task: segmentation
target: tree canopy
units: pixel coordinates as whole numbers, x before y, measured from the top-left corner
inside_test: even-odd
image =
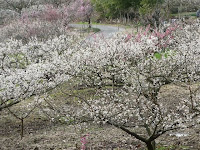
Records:
[[[104,0],[91,0],[95,7],[98,12],[101,12],[101,14],[107,17],[115,17],[121,15],[119,14],[124,14],[132,12],[133,10],[135,11],[140,9],[141,8],[145,10],[148,6],[148,8],[152,8],[158,4],[159,4],[165,1],[163,0],[108,0],[110,1]]]

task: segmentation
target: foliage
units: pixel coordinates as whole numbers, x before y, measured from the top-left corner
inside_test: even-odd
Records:
[[[153,9],[159,3],[163,2],[163,0],[152,0],[154,1],[146,0],[133,0],[135,1],[129,0],[112,0],[108,1],[102,0],[92,0],[93,3],[97,11],[101,13],[101,14],[106,16],[107,17],[120,17],[120,15],[131,13],[136,13],[139,9],[144,13],[149,13],[144,10],[146,9]]]
[[[189,0],[165,0],[164,6],[168,8],[169,8],[171,13],[189,12],[192,12],[197,11],[200,5],[200,1],[198,0],[193,0],[187,1]]]
[[[132,7],[136,9],[138,7],[139,3],[140,0],[133,1],[129,0],[124,1],[122,0],[112,0],[108,1],[104,0],[92,0],[92,2],[94,5],[97,11],[101,13],[101,15],[108,17],[115,17],[120,15],[120,12],[122,15],[125,11],[126,12]]]
[[[143,15],[148,14],[153,12],[151,11],[160,5],[158,4],[162,4],[163,2],[163,0],[142,0],[140,3],[141,7],[140,5],[139,12]]]

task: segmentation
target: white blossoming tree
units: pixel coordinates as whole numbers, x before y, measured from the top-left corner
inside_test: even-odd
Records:
[[[76,49],[78,49],[80,40],[75,33],[71,33],[71,35],[62,35],[58,37],[55,37],[46,41],[41,41],[36,38],[32,38],[27,44],[23,44],[22,40],[18,40],[10,39],[0,43],[0,108],[0,112],[3,110],[8,110],[8,112],[21,122],[21,138],[23,138],[24,130],[24,120],[30,116],[34,112],[36,108],[43,109],[42,106],[46,105],[50,106],[49,97],[48,93],[59,86],[61,84],[69,80],[73,77],[73,73],[76,68],[76,63],[70,59],[74,54]],[[53,110],[53,114],[57,114],[56,110]],[[52,116],[51,120],[53,118],[56,116]],[[52,103],[51,107],[54,105]],[[15,105],[19,103],[19,105]]]
[[[172,84],[179,86],[183,83],[190,86],[196,82],[199,82],[200,76],[200,55],[199,24],[194,22],[194,25],[182,27],[177,25],[169,27],[165,32],[157,31],[150,33],[148,28],[135,35],[129,34],[126,38],[122,35],[117,35],[111,39],[96,38],[95,44],[84,44],[74,59],[79,63],[81,71],[77,73],[80,77],[80,79],[85,88],[92,87],[96,89],[96,94],[92,97],[88,99],[78,96],[84,102],[85,113],[87,113],[93,118],[95,122],[103,122],[114,126],[122,130],[146,144],[148,150],[155,150],[155,140],[166,132],[179,129],[191,125],[195,125],[195,122],[199,116],[200,105],[199,94],[197,94],[199,87],[190,91],[187,96],[175,99],[177,93],[170,99],[166,100],[163,96],[161,91],[164,86]]]
[[[1,66],[0,71],[0,110],[7,108],[31,96],[46,92],[48,90],[54,88],[59,84],[69,79],[69,75],[67,73],[71,72],[69,58],[73,53],[73,49],[70,49],[76,40],[75,36],[71,35],[66,35],[64,36],[60,36],[44,42],[40,42],[36,39],[32,39],[29,43],[25,45],[20,41],[11,39],[6,42],[0,44],[0,62]]]

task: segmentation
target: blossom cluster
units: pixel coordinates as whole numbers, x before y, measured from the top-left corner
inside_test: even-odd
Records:
[[[59,84],[71,78],[67,73],[71,73],[69,57],[74,53],[72,49],[69,48],[74,46],[73,45],[76,40],[75,35],[64,35],[50,39],[45,42],[38,41],[37,39],[33,39],[27,44],[23,44],[22,41],[12,39],[5,41],[7,42],[0,43],[0,60],[1,64],[0,75],[0,109],[20,101],[29,97],[36,94],[45,93],[49,89],[55,88]]]

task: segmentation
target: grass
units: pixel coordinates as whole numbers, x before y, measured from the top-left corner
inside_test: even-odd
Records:
[[[106,24],[94,22],[91,22],[92,25],[108,25]],[[88,25],[88,22],[76,22],[77,24],[81,24]]]
[[[169,15],[172,17],[178,17],[179,15],[182,16],[195,17],[196,17],[196,12],[181,12],[180,14],[178,13]]]
[[[90,32],[88,33],[92,32],[96,33],[102,31],[98,28],[88,28],[80,30],[84,32]]]
[[[190,147],[189,146],[175,145],[170,145],[168,146],[160,144],[157,144],[157,146],[156,150],[190,150]]]
[[[133,27],[131,25],[127,25],[117,24],[111,24],[103,23],[91,22],[91,25],[105,25],[117,27],[121,27],[126,29],[130,29]],[[81,24],[88,25],[88,22],[76,22],[77,24]]]

